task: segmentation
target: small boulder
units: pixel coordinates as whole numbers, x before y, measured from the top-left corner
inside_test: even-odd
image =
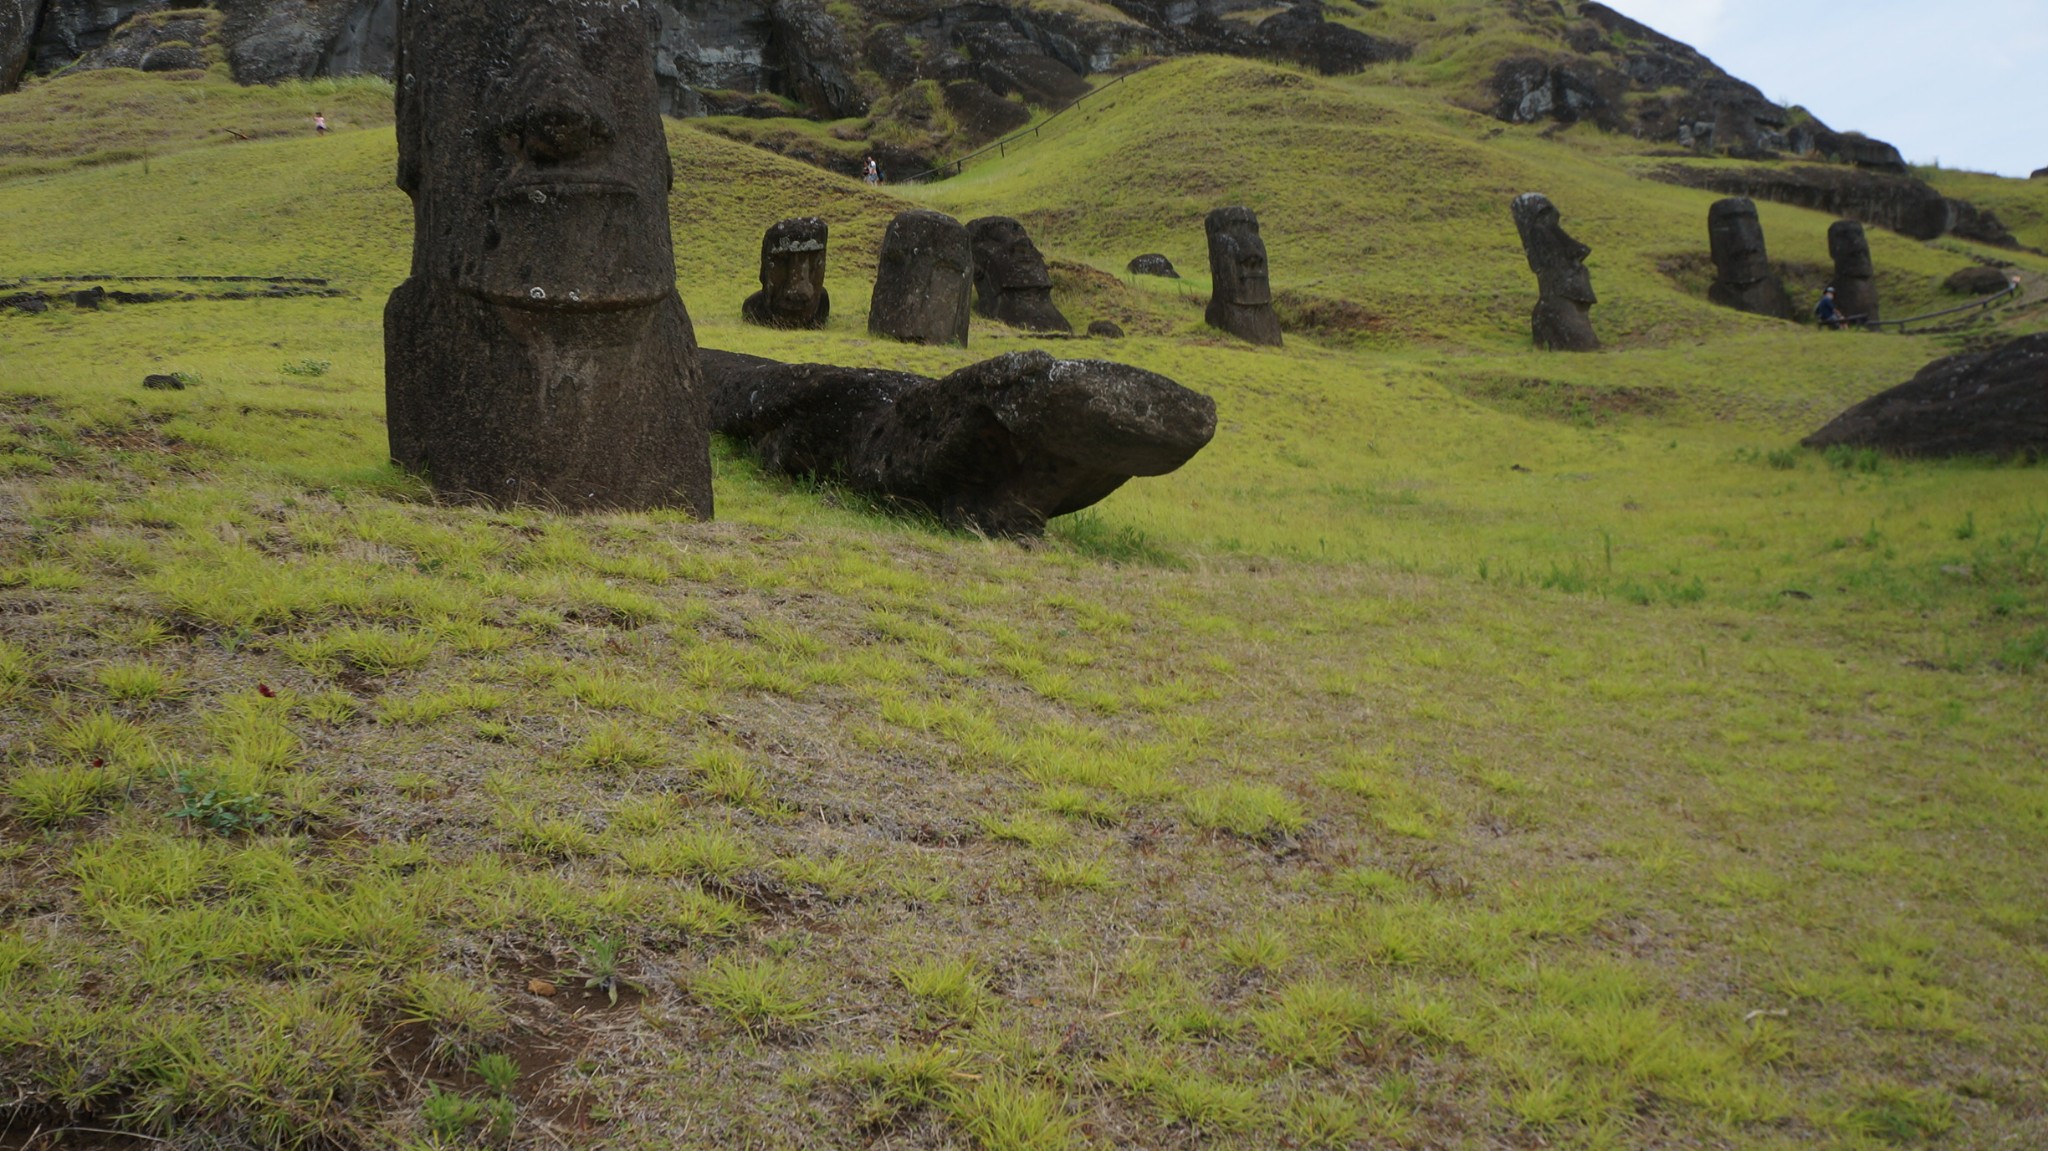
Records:
[[[186,386],[185,382],[180,376],[169,374],[151,374],[144,378],[142,385],[146,390],[173,391],[184,390]]]
[[[1962,269],[1948,277],[1943,283],[1944,289],[1950,293],[1975,297],[1992,295],[2008,289],[2010,282],[2006,272],[1997,268],[1979,265]]]
[[[1876,448],[1895,455],[1918,457],[1979,456],[2037,458],[2048,453],[2048,332],[2012,339],[1988,351],[1955,355],[1931,363],[1909,381],[1856,405],[1801,442],[1808,447],[1854,446]]]
[[[71,292],[66,295],[75,307],[86,310],[99,310],[108,295],[103,287],[97,286]]]
[[[28,314],[41,314],[47,312],[49,305],[48,297],[42,293],[20,293],[0,299],[0,308],[9,308]]]
[[[1120,339],[1125,337],[1125,331],[1116,323],[1106,320],[1096,320],[1091,323],[1087,330],[1087,335],[1096,338]]]
[[[1179,274],[1169,259],[1162,254],[1153,253],[1141,255],[1131,260],[1127,266],[1128,271],[1135,275],[1146,275],[1179,279]]]

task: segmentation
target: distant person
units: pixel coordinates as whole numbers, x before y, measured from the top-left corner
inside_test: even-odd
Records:
[[[863,178],[865,183],[872,185],[877,185],[882,181],[877,162],[870,154],[865,161]]]
[[[328,127],[326,119],[323,113],[316,112],[313,121],[316,135],[323,136],[328,133]]]
[[[1832,330],[1842,330],[1846,325],[1846,318],[1841,312],[1836,302],[1834,287],[1830,286],[1825,289],[1822,297],[1815,310],[1815,317],[1822,328]]]

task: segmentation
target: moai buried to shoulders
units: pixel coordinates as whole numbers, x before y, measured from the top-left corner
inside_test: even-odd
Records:
[[[1010,217],[983,217],[967,224],[972,246],[976,313],[1028,330],[1070,333],[1073,327],[1051,300],[1052,283],[1045,261],[1020,222]]]
[[[758,325],[788,329],[815,329],[825,326],[831,306],[824,284],[829,233],[827,223],[819,217],[802,217],[782,220],[768,229],[763,240],[759,275],[762,288],[743,303],[743,319]]]
[[[1597,302],[1584,261],[1591,250],[1563,230],[1559,211],[1544,195],[1529,192],[1513,201],[1512,212],[1531,269],[1539,282],[1539,300],[1532,315],[1532,335],[1537,346],[1552,350],[1583,351],[1598,350],[1599,342],[1590,322],[1590,307]]]
[[[1871,252],[1863,223],[1851,220],[1841,220],[1831,225],[1828,234],[1829,247],[1834,266],[1834,282],[1837,307],[1843,316],[1856,323],[1866,325],[1880,320],[1880,307]]]
[[[387,400],[392,457],[449,497],[578,509],[677,506],[707,519],[713,511],[706,407],[691,324],[678,294],[667,207],[672,178],[653,64],[654,11],[636,0],[402,0],[398,20],[398,181],[416,207],[412,276],[393,293],[386,310]]]
[[[1769,262],[1762,228],[1754,202],[1746,198],[1730,198],[1717,201],[1709,210],[1709,232],[1711,257],[1716,269],[1716,279],[1709,290],[1709,300],[1714,304],[1768,317],[1789,320],[1794,315],[1790,298]]]
[[[886,228],[869,315],[870,333],[922,344],[968,344],[972,258],[968,232],[955,218],[930,210],[912,210],[899,213]]]
[[[1273,308],[1266,249],[1255,213],[1245,207],[1215,209],[1205,219],[1212,280],[1212,296],[1206,311],[1206,322],[1211,326],[1257,344],[1279,346],[1283,343],[1279,321]]]

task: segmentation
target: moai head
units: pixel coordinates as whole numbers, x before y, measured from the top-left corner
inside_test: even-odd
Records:
[[[1556,350],[1587,351],[1600,347],[1589,318],[1590,307],[1597,302],[1584,261],[1591,250],[1562,230],[1560,213],[1544,195],[1532,193],[1518,197],[1512,204],[1512,213],[1523,243],[1526,258],[1539,283],[1539,301],[1532,316],[1532,334],[1538,346]]]
[[[1565,232],[1558,209],[1544,195],[1532,193],[1518,197],[1513,203],[1512,210],[1530,268],[1537,276],[1543,297],[1575,301],[1589,305],[1598,302],[1584,261],[1592,250]]]
[[[1840,220],[1831,225],[1828,234],[1828,243],[1837,279],[1854,278],[1869,278],[1874,276],[1874,267],[1867,237],[1863,224],[1852,220]]]
[[[1749,284],[1768,278],[1771,274],[1762,228],[1754,203],[1746,198],[1727,198],[1717,202],[1710,208],[1709,223],[1711,254],[1720,281],[1731,284]]]
[[[416,217],[414,276],[451,284],[500,305],[538,311],[600,311],[654,304],[674,293],[675,277],[667,205],[672,176],[655,74],[647,60],[655,31],[653,9],[634,0],[532,0],[515,6],[472,0],[404,0],[398,65],[399,184],[414,200]]]
[[[1032,330],[1070,332],[1072,326],[1051,302],[1051,279],[1045,261],[1020,222],[1009,217],[984,217],[967,224],[971,242],[977,311],[983,315]]]
[[[968,231],[953,217],[929,210],[910,210],[895,216],[884,236],[868,324],[872,333],[915,342],[967,344],[972,260]]]
[[[1211,211],[1206,221],[1213,293],[1205,316],[1209,325],[1258,344],[1280,346],[1283,341],[1278,319],[1273,309],[1266,250],[1255,214],[1247,208],[1233,207]]]
[[[762,290],[747,300],[742,313],[748,320],[769,326],[787,328],[814,328],[822,325],[829,314],[829,302],[824,286],[829,228],[824,220],[814,217],[785,219],[769,228],[763,239],[759,274]]]
[[[1233,207],[1211,211],[1206,222],[1214,296],[1234,305],[1248,307],[1268,306],[1272,302],[1266,251],[1256,216],[1249,208]]]

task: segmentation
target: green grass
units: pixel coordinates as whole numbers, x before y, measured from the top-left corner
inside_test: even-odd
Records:
[[[1135,482],[1031,548],[956,536],[716,451],[721,521],[445,507],[383,460],[380,309],[410,247],[388,130],[208,145],[212,101],[251,101],[287,131],[299,93],[97,73],[0,100],[0,140],[41,167],[0,169],[0,262],[13,275],[322,273],[350,295],[0,315],[0,1067],[26,1114],[186,1141],[246,1145],[500,1139],[473,1066],[533,1052],[511,1090],[513,1146],[560,1129],[574,1146],[1439,1146],[1968,1147],[2039,1143],[2048,995],[2043,737],[2048,521],[2037,468],[1808,453],[1791,445],[1818,421],[1950,348],[1940,340],[1829,337],[1716,312],[1660,263],[1701,252],[1706,197],[1641,179],[1644,147],[1588,132],[1503,131],[1450,102],[1518,32],[1425,33],[1421,3],[1336,17],[1416,33],[1417,59],[1376,77],[1326,81],[1243,61],[1182,60],[1140,74],[1010,157],[906,196],[956,212],[1020,214],[1057,261],[1069,316],[1116,315],[1135,335],[1087,350],[1169,373],[1219,399],[1218,441],[1175,476]],[[907,202],[675,124],[681,285],[705,344],[770,355],[940,373],[1028,338],[979,323],[968,352],[869,342],[862,314],[880,228]],[[1321,325],[1274,352],[1233,345],[1201,328],[1200,212],[1239,198],[1262,211],[1279,286]],[[1603,354],[1544,357],[1522,346],[1533,287],[1505,217],[1508,196],[1544,189],[1594,250]],[[770,333],[736,323],[766,223],[813,210],[832,218],[834,321],[822,334]],[[90,164],[94,112],[130,102],[178,142],[137,161]],[[1962,253],[1876,236],[1900,306],[1931,298]],[[1766,205],[1777,257],[1822,260],[1825,218]],[[1117,280],[1124,260],[1161,249],[1191,275],[1184,287]],[[80,105],[77,149],[42,127],[59,100]],[[2001,207],[2033,193],[1971,176],[1968,195]],[[139,388],[161,370],[200,381],[182,393]]]

